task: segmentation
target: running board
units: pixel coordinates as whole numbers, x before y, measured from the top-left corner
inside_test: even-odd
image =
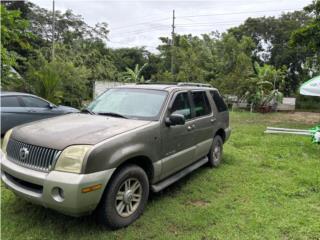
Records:
[[[152,185],[151,186],[151,190],[154,192],[158,192],[162,190],[172,184],[190,173],[208,162],[208,157],[206,157],[189,166],[180,171],[166,179],[156,184]]]

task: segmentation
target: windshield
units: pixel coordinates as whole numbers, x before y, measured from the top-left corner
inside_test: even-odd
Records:
[[[144,89],[139,89],[119,88],[117,89],[112,89],[108,90],[101,95],[88,106],[89,110],[96,114],[103,114],[117,117],[117,116],[122,116],[128,118],[132,118],[146,120],[158,120],[162,106],[165,100],[167,95],[167,91]]]

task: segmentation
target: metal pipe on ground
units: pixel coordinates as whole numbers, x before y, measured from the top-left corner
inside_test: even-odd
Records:
[[[311,132],[309,130],[299,129],[282,128],[273,127],[267,127],[267,130],[278,131],[294,132],[309,132],[307,133]]]
[[[271,130],[268,130],[264,131],[264,133],[277,134],[288,134],[301,135],[308,136],[312,136],[312,133],[308,132],[302,132],[296,131],[298,132],[290,131],[277,131]]]

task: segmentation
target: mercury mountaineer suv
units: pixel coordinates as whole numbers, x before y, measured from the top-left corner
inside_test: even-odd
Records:
[[[205,84],[179,83],[177,84],[145,84],[112,88],[104,92],[81,113],[75,113],[30,123],[15,127],[7,132],[3,140],[1,166],[1,178],[7,188],[29,201],[68,215],[78,216],[95,212],[101,223],[114,229],[128,226],[141,215],[148,199],[149,191],[158,192],[204,164],[215,168],[221,163],[223,144],[230,137],[229,116],[227,108],[217,89]]]

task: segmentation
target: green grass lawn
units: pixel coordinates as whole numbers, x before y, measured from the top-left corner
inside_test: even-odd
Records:
[[[288,114],[270,114],[266,115],[245,113],[231,113],[231,123],[233,130],[230,141],[225,145],[224,154],[224,163],[217,169],[211,169],[203,167],[166,189],[160,194],[151,194],[147,208],[143,216],[132,225],[124,229],[116,231],[107,230],[96,224],[94,217],[71,218],[29,203],[17,197],[2,186],[1,191],[1,221],[2,239],[154,239],[309,239],[320,239],[320,145],[311,144],[310,137],[286,135],[264,135],[265,126],[295,127],[308,128],[314,125],[307,121],[307,117],[296,120],[288,118]]]

